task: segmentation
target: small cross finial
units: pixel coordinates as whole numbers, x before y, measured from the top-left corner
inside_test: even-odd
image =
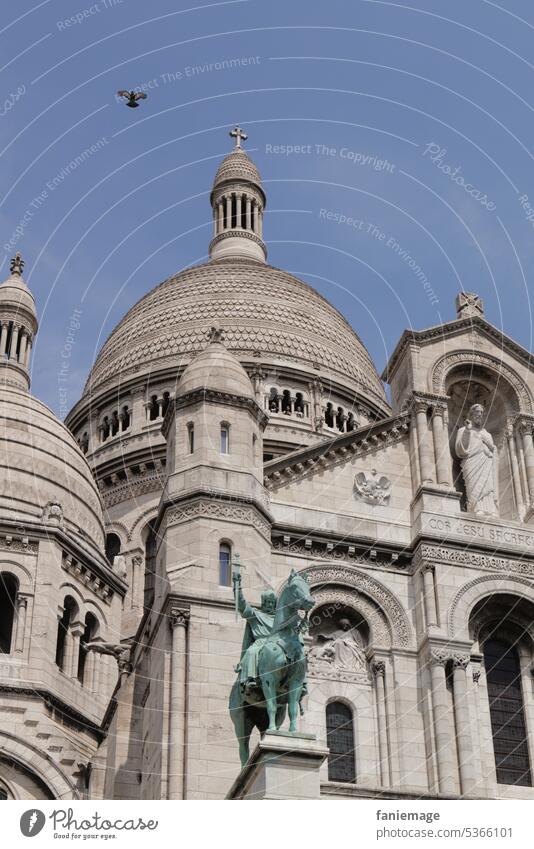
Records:
[[[241,149],[241,142],[247,140],[248,136],[238,125],[234,129],[229,132],[230,137],[235,138],[235,149]]]
[[[10,270],[11,274],[21,276],[25,264],[19,252],[17,252],[14,258],[11,259],[10,264]]]
[[[224,333],[223,329],[219,326],[212,326],[208,334],[208,339],[210,343],[222,343],[224,339]]]

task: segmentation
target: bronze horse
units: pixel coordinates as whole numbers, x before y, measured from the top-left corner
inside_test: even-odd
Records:
[[[278,597],[272,631],[258,653],[258,677],[256,687],[249,693],[245,694],[240,686],[239,679],[235,682],[230,695],[229,708],[239,745],[241,764],[245,764],[249,756],[249,742],[253,728],[257,727],[260,733],[279,730],[285,718],[287,706],[290,720],[289,731],[295,732],[300,703],[305,691],[306,669],[306,659],[301,634],[303,623],[299,611],[308,611],[315,605],[306,578],[292,570],[288,580]]]

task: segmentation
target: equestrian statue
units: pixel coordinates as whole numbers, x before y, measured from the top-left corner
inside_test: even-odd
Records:
[[[232,576],[236,610],[246,622],[240,661],[236,668],[238,676],[230,694],[229,707],[239,745],[241,764],[245,764],[249,756],[249,742],[253,728],[257,727],[260,733],[278,731],[284,721],[288,709],[290,722],[289,733],[296,733],[297,715],[303,713],[301,699],[306,693],[306,659],[303,636],[308,627],[307,613],[315,604],[306,578],[293,570],[277,598],[273,590],[262,593],[260,610],[246,603],[242,590],[240,569],[238,562]]]

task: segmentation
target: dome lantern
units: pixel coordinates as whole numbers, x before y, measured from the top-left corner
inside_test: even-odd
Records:
[[[211,202],[214,220],[214,235],[209,248],[211,259],[230,258],[248,258],[265,262],[267,253],[266,247],[263,241],[263,216],[266,200],[258,170],[241,145],[248,135],[238,126],[229,133],[235,140],[235,146],[222,162],[216,174],[211,195]]]
[[[0,366],[3,370],[2,382],[18,386],[24,389],[29,389],[30,383],[29,371],[30,355],[33,341],[38,329],[38,323],[34,299],[22,276],[24,261],[18,252],[10,263],[10,275],[0,286]]]

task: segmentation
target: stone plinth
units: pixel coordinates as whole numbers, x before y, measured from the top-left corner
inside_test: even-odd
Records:
[[[303,800],[318,799],[320,795],[320,769],[329,752],[324,744],[318,743],[314,734],[293,734],[281,731],[264,735],[237,777],[226,798],[237,800]]]

